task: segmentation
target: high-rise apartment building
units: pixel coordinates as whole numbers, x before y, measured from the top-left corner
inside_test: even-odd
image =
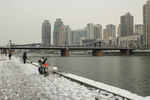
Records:
[[[103,39],[106,40],[108,38],[107,31],[106,29],[103,29]]]
[[[51,44],[51,26],[49,22],[49,20],[44,20],[44,21],[42,25],[42,46],[47,46]]]
[[[87,39],[94,39],[94,24],[90,23],[88,24],[87,25]]]
[[[112,40],[116,38],[116,26],[112,24],[108,24],[110,25],[106,25],[106,29],[103,29],[103,38],[106,44],[107,43],[111,43]]]
[[[108,38],[113,39],[111,38],[116,38],[116,26],[112,24],[108,24],[110,25],[106,25],[107,34]]]
[[[87,23],[87,39],[97,39],[95,40],[99,39],[102,39],[102,26],[99,24],[94,25],[93,23],[89,23],[88,25]]]
[[[135,27],[135,32],[134,33],[138,35],[143,35],[143,25],[141,24],[136,24]]]
[[[133,16],[129,13],[124,14],[126,15],[121,16],[121,21],[120,19],[121,23],[121,31],[120,36],[126,36],[133,35],[134,19]]]
[[[87,29],[86,28],[84,29],[73,30],[72,33],[71,39],[72,41],[72,45],[80,45],[80,41],[82,38],[87,39]]]
[[[71,33],[71,29],[68,25],[64,25],[63,29],[64,28],[63,34],[62,32],[61,36],[62,36],[60,40],[61,42],[61,46],[69,46],[71,41],[70,39],[71,35],[70,37]]]
[[[146,46],[150,46],[150,0],[148,0],[144,6],[143,7],[143,23],[144,27],[143,25],[144,29],[144,36],[143,34],[144,38],[144,43]]]
[[[98,24],[96,25],[94,25],[94,39],[98,40],[96,39],[102,39],[102,25]]]
[[[120,36],[121,30],[121,25],[119,23],[117,30],[117,36]]]
[[[53,44],[57,46],[59,46],[63,43],[61,43],[62,35],[64,31],[64,25],[61,19],[59,18],[57,18],[54,24],[53,38]]]

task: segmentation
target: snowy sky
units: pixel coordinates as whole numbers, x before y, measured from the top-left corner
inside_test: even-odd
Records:
[[[76,29],[83,28],[88,24],[86,23],[102,24],[103,27],[108,24],[113,24],[118,25],[120,22],[120,16],[126,14],[124,13],[130,12],[134,17],[135,24],[143,23],[142,22],[142,9],[147,0],[0,0],[0,45],[5,45],[11,38],[12,42],[23,44],[24,43],[28,43],[41,42],[41,25],[44,19],[48,19],[50,22],[53,27],[53,25],[56,18],[62,18],[64,24],[69,25],[72,29]]]

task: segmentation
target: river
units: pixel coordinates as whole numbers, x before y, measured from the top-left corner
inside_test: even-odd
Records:
[[[81,76],[97,81],[102,82],[106,84],[118,87],[124,89],[128,90],[133,93],[144,96],[150,96],[150,56],[110,56],[94,57],[90,55],[71,55],[68,57],[62,57],[58,54],[47,53],[37,52],[28,52],[27,55],[29,59],[35,62],[36,62],[43,56],[48,58],[48,61],[49,65],[53,66],[57,66],[61,71],[67,72]],[[17,56],[22,56],[22,53],[18,53]]]

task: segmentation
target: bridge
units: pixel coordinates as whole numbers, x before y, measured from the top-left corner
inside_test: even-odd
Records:
[[[69,56],[69,50],[92,50],[92,55],[95,56],[101,56],[103,55],[103,51],[106,50],[120,50],[120,54],[122,55],[126,55],[129,56],[132,52],[132,48],[122,47],[113,45],[107,44],[101,41],[96,41],[94,42],[81,45],[71,46],[56,46],[52,45],[48,46],[43,46],[45,47],[38,45],[40,44],[34,45],[33,44],[31,45],[32,44],[26,45],[11,45],[11,47],[5,47],[0,47],[1,53],[8,51],[11,48],[13,51],[13,49],[16,50],[14,49],[23,50],[60,50],[61,52],[61,56]]]

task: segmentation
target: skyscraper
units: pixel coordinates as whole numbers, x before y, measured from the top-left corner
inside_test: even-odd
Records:
[[[68,25],[64,25],[63,29],[65,30],[61,33],[61,39],[60,39],[62,47],[63,46],[69,46],[70,45],[70,41],[71,29]]]
[[[119,24],[117,28],[117,37],[120,36],[121,30],[121,25]]]
[[[102,39],[102,26],[99,24],[95,25],[94,26],[94,39]]]
[[[120,36],[126,36],[133,35],[133,33],[134,21],[132,20],[134,20],[133,16],[129,13],[124,14],[126,15],[121,16],[121,31]]]
[[[143,25],[141,24],[136,24],[135,27],[135,32],[134,33],[139,35],[143,35]]]
[[[61,41],[62,35],[61,35],[64,30],[64,25],[61,19],[59,18],[57,18],[54,24],[53,38],[53,44],[57,46],[61,45]]]
[[[90,24],[87,24],[87,39],[94,39],[94,25],[92,23],[88,23]]]
[[[89,23],[88,25],[87,23],[87,39],[102,39],[102,26],[99,24],[94,25],[93,23]]]
[[[51,44],[51,26],[49,22],[49,20],[44,20],[43,24],[42,25],[42,46],[46,46]]]
[[[73,45],[79,45],[80,44],[80,40],[83,38],[87,39],[87,29],[85,28],[83,29],[73,30],[72,33],[72,38],[71,36],[72,44]]]
[[[108,36],[107,33],[107,29],[103,29],[103,39],[106,40],[107,40]]]
[[[143,17],[144,31],[144,36],[143,34],[144,38],[144,43],[146,46],[150,46],[150,0],[148,0],[144,6],[143,7]]]
[[[116,38],[116,26],[112,24],[108,24],[110,25],[106,25],[107,35],[109,39]]]

